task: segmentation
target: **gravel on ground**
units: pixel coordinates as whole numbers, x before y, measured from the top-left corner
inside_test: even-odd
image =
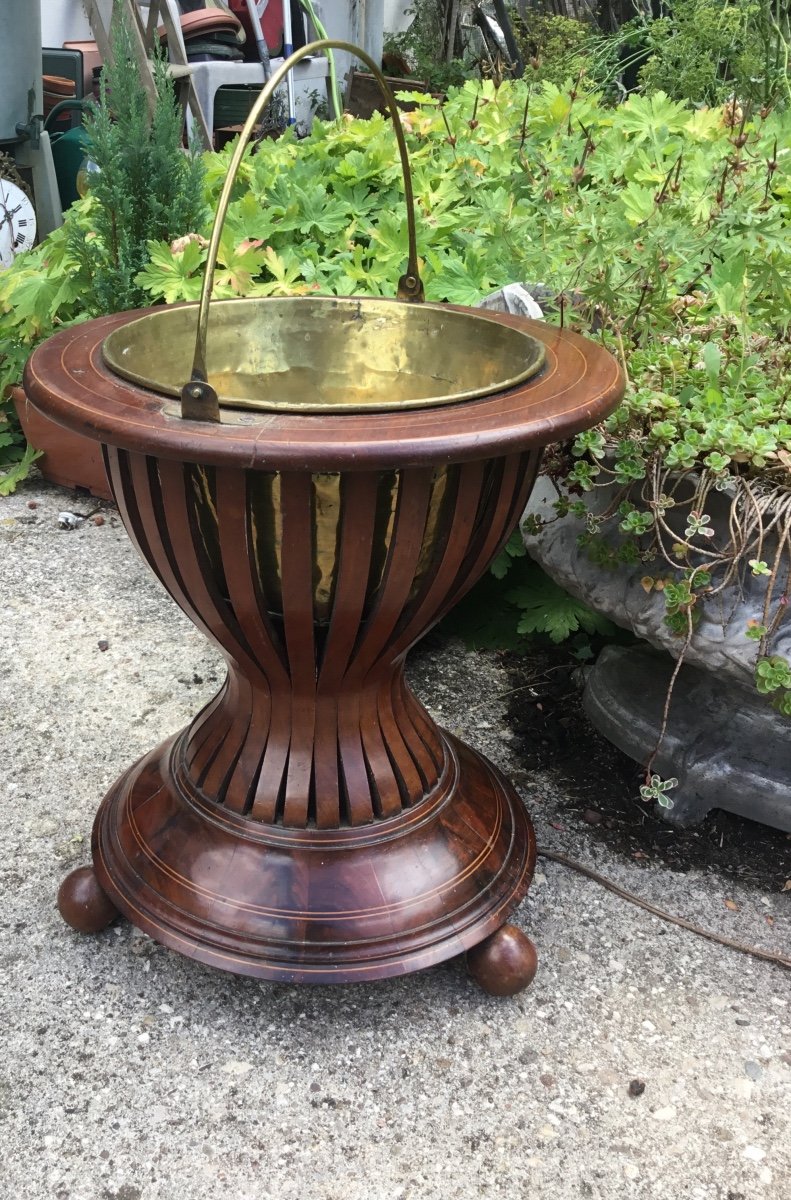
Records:
[[[60,878],[88,858],[92,816],[105,789],[130,762],[188,721],[222,681],[221,662],[139,561],[111,504],[69,529],[59,527],[59,513],[89,514],[96,502],[33,479],[0,504],[2,822],[0,826],[0,1192],[2,1200],[432,1200],[529,1197],[533,1200],[788,1200],[791,1175],[791,984],[790,973],[702,940],[641,911],[564,867],[545,861],[515,919],[539,945],[540,970],[530,990],[508,1001],[486,997],[466,976],[460,961],[382,984],[304,988],[237,979],[170,953],[123,921],[96,937],[79,936],[62,923],[53,904]],[[673,843],[627,794],[625,761],[596,750],[572,699],[556,770],[551,739],[533,718],[513,661],[433,638],[411,664],[413,683],[437,719],[490,757],[514,779],[536,823],[539,844],[572,855],[653,902],[730,936],[789,954],[791,893],[780,890],[791,871],[791,840],[771,833],[757,843],[744,822],[749,872],[738,872],[739,822],[722,833],[723,861],[717,860],[717,838],[692,830]]]

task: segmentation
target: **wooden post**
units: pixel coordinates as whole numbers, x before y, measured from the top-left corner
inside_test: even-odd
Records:
[[[126,16],[131,39],[132,51],[138,70],[140,80],[146,92],[149,114],[152,115],[156,101],[156,89],[144,41],[143,31],[139,13],[133,0],[122,0],[120,6],[113,2],[109,23],[104,17],[98,0],[82,0],[100,53],[104,61],[113,61],[112,36],[113,22],[118,19],[118,13],[122,11]]]
[[[105,15],[107,8],[98,0],[82,0],[97,46],[104,61],[112,61],[112,26],[120,11],[126,16],[131,38],[132,51],[141,83],[146,92],[149,115],[153,114],[156,101],[156,88],[150,58],[156,36],[157,18],[161,18],[167,34],[169,49],[173,60],[171,73],[180,91],[186,88],[186,102],[197,124],[201,142],[206,149],[212,149],[213,139],[193,85],[181,34],[167,0],[151,0],[147,22],[144,28],[136,0],[112,0],[109,21]]]

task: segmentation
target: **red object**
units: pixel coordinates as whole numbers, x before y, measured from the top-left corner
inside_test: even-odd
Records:
[[[43,75],[43,113],[46,119],[57,104],[66,99],[74,99],[76,94],[74,81],[64,77],[49,75]],[[61,113],[55,121],[54,131],[63,132],[71,128],[71,111]]]
[[[264,36],[269,51],[274,54],[279,54],[282,48],[283,36],[283,0],[270,0],[261,17],[261,23]],[[254,49],[256,44],[255,36],[249,16],[246,0],[226,0],[231,11],[237,16],[244,28],[249,42]]]
[[[212,9],[210,10],[201,10],[184,15],[180,17],[181,33],[186,40],[197,36],[222,32],[238,33],[240,22],[231,14]],[[165,25],[158,27],[157,33],[161,41],[165,41],[167,36]]]
[[[31,445],[44,453],[35,464],[45,479],[65,487],[79,487],[87,489],[96,497],[111,500],[112,496],[99,443],[81,433],[66,429],[29,404],[22,388],[13,388],[11,394],[22,429]]]

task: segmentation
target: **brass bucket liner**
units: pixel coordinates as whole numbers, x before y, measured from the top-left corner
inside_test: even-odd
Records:
[[[212,304],[206,355],[208,380],[222,404],[235,408],[306,412],[358,412],[434,406],[470,399],[514,386],[537,371],[543,363],[543,346],[526,333],[465,312],[454,311],[441,305],[397,303],[378,299],[316,297],[226,300]],[[105,341],[102,353],[113,370],[134,382],[172,396],[179,396],[192,368],[195,306],[167,308],[117,328]]]
[[[255,580],[271,617],[283,617],[283,518],[281,494],[282,475],[275,471],[250,471],[247,480],[247,520]],[[310,475],[310,528],[313,586],[313,621],[316,626],[328,625],[332,613],[339,568],[339,543],[345,512],[344,478],[340,473],[326,472]],[[218,593],[228,598],[216,506],[216,476],[213,468],[195,465],[188,467],[188,504],[191,522],[199,538]],[[437,553],[441,551],[452,515],[458,481],[457,466],[434,468],[422,538],[409,597],[413,600],[434,568]],[[384,579],[402,485],[400,470],[378,472],[375,521],[372,536],[369,576],[363,615],[367,615],[377,598]],[[482,495],[487,496],[495,481],[496,469],[488,465]]]
[[[374,62],[362,51],[348,43],[326,39],[300,48],[272,75],[252,109],[236,147],[218,205],[199,305],[168,306],[119,328],[104,340],[103,356],[111,371],[164,395],[182,396],[181,417],[220,421],[220,407],[313,413],[371,412],[452,404],[512,388],[539,372],[544,362],[544,346],[524,331],[509,327],[476,310],[454,311],[442,305],[425,304],[418,270],[412,185],[405,139],[392,93]],[[275,89],[296,61],[327,48],[343,49],[360,57],[377,77],[393,120],[404,176],[409,242],[408,266],[398,285],[398,302],[371,298],[296,297],[225,300],[210,304],[218,247],[236,174],[253,129]]]

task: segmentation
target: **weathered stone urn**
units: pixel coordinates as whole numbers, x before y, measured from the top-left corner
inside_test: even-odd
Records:
[[[652,768],[661,776],[678,778],[671,808],[658,809],[668,820],[685,825],[702,819],[712,808],[720,808],[791,831],[791,721],[772,708],[767,697],[758,694],[754,681],[757,643],[746,635],[751,623],[761,619],[766,595],[766,577],[752,575],[747,553],[735,579],[718,595],[701,600],[698,622],[673,688],[666,729]],[[527,551],[560,586],[642,640],[632,647],[608,646],[588,673],[583,706],[594,725],[619,748],[640,762],[647,762],[658,744],[669,686],[685,640],[668,628],[666,603],[662,591],[647,591],[642,581],[647,574],[661,574],[662,563],[602,567],[577,542],[585,526],[578,516],[556,517],[553,505],[559,494],[547,477],[540,477],[525,515],[544,518],[536,533],[533,521],[522,522]],[[706,502],[718,544],[727,538],[731,495],[711,491]],[[791,621],[780,622],[768,650],[791,659]],[[614,490],[605,486],[588,495],[586,502],[593,513],[604,513],[612,505]],[[605,536],[613,545],[622,541],[617,519],[608,524]],[[772,560],[778,545],[770,536],[763,545],[762,558]],[[669,524],[684,519],[668,515]],[[790,560],[780,579],[791,569]]]

